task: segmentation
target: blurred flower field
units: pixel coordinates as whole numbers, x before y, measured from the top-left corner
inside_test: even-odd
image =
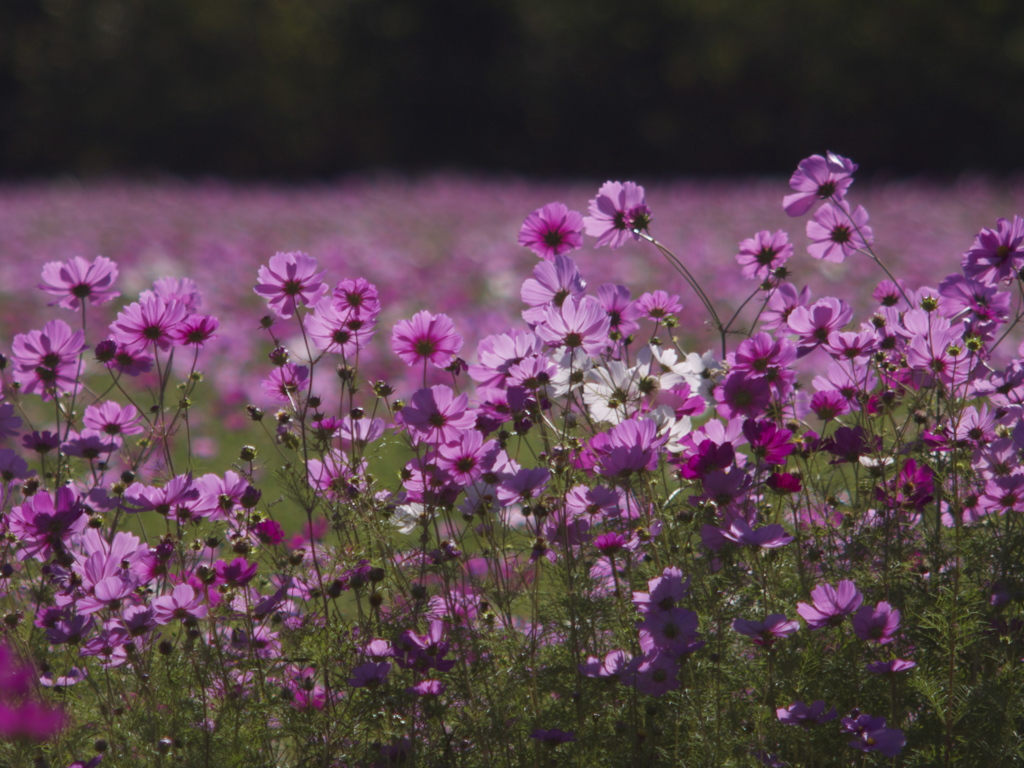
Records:
[[[564,184],[440,175],[411,180],[388,176],[303,186],[234,186],[220,182],[35,183],[0,187],[0,345],[8,349],[14,332],[43,324],[48,296],[36,288],[43,262],[102,255],[119,263],[122,294],[133,295],[163,276],[191,276],[203,292],[203,311],[221,319],[221,329],[202,365],[228,404],[263,401],[254,359],[270,349],[252,321],[266,310],[251,288],[258,266],[278,251],[305,251],[334,279],[362,277],[378,286],[383,307],[380,323],[385,330],[424,307],[451,316],[470,351],[482,337],[505,330],[522,309],[519,293],[522,277],[536,264],[536,255],[515,243],[524,216],[542,201],[557,200],[582,210],[599,179]],[[810,286],[815,299],[840,286],[856,311],[867,308],[880,275],[863,257],[840,264],[821,263],[807,256],[803,223],[786,217],[780,204],[781,178],[744,181],[686,181],[645,185],[653,217],[650,233],[672,247],[717,304],[727,310],[750,291],[734,258],[740,241],[761,230],[787,229],[798,256],[789,262],[793,283]],[[971,245],[972,233],[1024,209],[1024,184],[965,179],[948,186],[920,183],[857,184],[857,198],[870,214],[879,256],[910,285],[930,285]],[[590,284],[623,283],[634,295],[659,288],[680,295],[685,305],[677,334],[689,349],[713,345],[703,310],[680,277],[648,247],[632,240],[616,251],[588,247],[576,257]],[[405,375],[399,362],[385,351],[387,332],[362,359],[363,369],[374,379]],[[112,321],[120,302],[102,307]]]

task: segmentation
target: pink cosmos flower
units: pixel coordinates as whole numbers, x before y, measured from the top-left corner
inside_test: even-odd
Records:
[[[782,202],[785,210],[789,216],[802,216],[818,201],[832,200],[839,201],[844,197],[845,192],[853,181],[852,175],[858,167],[852,161],[828,151],[827,156],[813,155],[801,161],[789,182],[796,194],[787,195]]]
[[[632,182],[618,182],[608,181],[599,189],[598,196],[589,202],[589,215],[583,219],[586,234],[598,238],[596,247],[607,245],[612,248],[618,248],[624,244],[628,236],[639,239],[638,231],[646,231],[651,221],[651,213],[644,200],[644,188]]]
[[[863,601],[863,597],[852,580],[842,580],[835,588],[827,584],[818,585],[810,592],[813,604],[799,603],[796,610],[812,630],[840,624],[845,616],[857,610]]]
[[[287,403],[293,403],[301,392],[306,388],[309,377],[309,369],[305,366],[300,366],[293,363],[286,363],[285,365],[275,368],[266,379],[261,381],[261,388],[269,397],[278,402]]]
[[[816,213],[813,219],[807,222],[807,236],[813,241],[807,250],[813,258],[841,264],[849,255],[866,248],[873,242],[873,231],[867,226],[868,214],[863,207],[859,206],[851,214],[847,203],[843,202],[837,205],[824,205]]]
[[[175,620],[179,620],[186,624],[193,624],[205,617],[208,611],[208,607],[202,604],[202,599],[189,584],[177,584],[169,595],[165,595],[155,598],[152,603],[156,622],[161,625],[168,624]]]
[[[212,339],[220,324],[217,316],[192,314],[186,317],[172,332],[172,343],[182,346],[191,346],[197,348],[203,348],[206,342]]]
[[[14,365],[13,378],[22,385],[24,393],[39,392],[44,400],[51,399],[53,395],[71,391],[77,381],[77,357],[86,348],[83,329],[73,333],[70,327],[61,320],[52,320],[45,325],[42,331],[32,331],[14,336],[11,349]]]
[[[753,643],[770,648],[776,640],[785,638],[799,629],[799,623],[794,620],[788,620],[784,614],[775,613],[770,615],[762,622],[740,618],[736,619],[733,624],[733,628],[736,632],[750,637]]]
[[[269,266],[261,266],[258,271],[259,282],[254,289],[257,294],[267,299],[270,309],[281,318],[286,319],[292,317],[300,303],[308,307],[316,304],[327,293],[328,288],[322,281],[325,271],[316,272],[317,264],[316,259],[301,252],[279,252],[269,259]]]
[[[346,357],[351,357],[372,338],[374,328],[373,323],[357,318],[348,308],[339,308],[337,301],[329,296],[322,299],[316,304],[312,313],[306,315],[302,323],[317,349],[330,353],[338,353]],[[357,320],[357,328],[352,327],[352,320]]]
[[[879,751],[886,757],[893,758],[897,756],[906,742],[903,732],[899,729],[886,728],[886,719],[882,717],[874,717],[868,714],[861,714],[856,719],[848,717],[842,720],[842,728],[843,732],[854,734],[855,738],[847,744],[863,752]]]
[[[139,302],[144,301],[157,297],[162,299],[167,303],[178,301],[184,304],[189,315],[197,311],[201,303],[201,294],[195,282],[191,278],[162,277],[153,282],[152,290],[142,291],[139,296]]]
[[[166,351],[177,341],[177,328],[187,316],[187,309],[184,303],[174,300],[168,303],[153,294],[146,299],[130,304],[121,311],[110,327],[111,334],[114,340],[129,350],[141,351],[154,346]]]
[[[476,420],[475,412],[468,410],[468,395],[464,393],[456,397],[451,388],[445,385],[437,385],[432,387],[418,390],[411,398],[409,404],[400,412],[401,420],[407,428],[415,443],[424,442],[435,445],[459,441],[465,431],[473,428]]]
[[[408,320],[399,321],[394,327],[391,340],[392,350],[409,366],[429,363],[438,368],[444,368],[450,364],[454,356],[462,349],[463,337],[455,332],[454,322],[445,314],[434,315],[424,309]]]
[[[739,252],[735,258],[742,268],[742,275],[749,279],[766,280],[794,254],[794,245],[789,243],[786,231],[778,230],[773,234],[766,230],[758,232],[754,237],[740,241]]]
[[[106,401],[98,405],[86,406],[82,421],[84,427],[101,432],[114,438],[121,444],[122,436],[142,433],[144,429],[141,423],[141,416],[135,406],[129,404],[124,406],[112,401]]]
[[[884,601],[878,603],[874,609],[866,605],[861,607],[853,616],[853,629],[858,638],[883,645],[892,642],[900,624],[900,612],[892,607],[889,603]]]
[[[1024,219],[1015,215],[1011,222],[1002,217],[998,220],[996,229],[984,229],[979,232],[971,248],[963,254],[961,265],[965,276],[989,284],[995,284],[1010,280],[1024,264]]]
[[[530,307],[522,313],[524,320],[532,325],[543,321],[548,304],[559,308],[568,296],[582,296],[586,285],[574,261],[569,256],[557,255],[552,262],[540,262],[533,270],[533,277],[524,281],[521,290],[522,301]]]
[[[851,320],[853,312],[852,308],[843,301],[833,297],[824,297],[808,307],[804,306],[796,306],[789,315],[787,322],[790,330],[798,336],[798,346],[803,354],[820,345],[827,344],[831,333],[837,332]]]
[[[582,246],[583,219],[580,213],[570,210],[561,202],[553,202],[535,210],[526,218],[519,232],[518,241],[519,245],[530,248],[542,258],[550,262],[555,256],[564,254]]]
[[[658,321],[670,315],[675,315],[682,311],[683,307],[679,300],[679,295],[672,295],[660,290],[642,294],[637,301],[637,307],[640,314],[654,321]]]
[[[540,338],[552,346],[564,346],[571,349],[582,348],[588,355],[595,356],[600,355],[608,344],[609,340],[610,319],[601,304],[593,297],[585,296],[579,299],[572,297],[567,298],[560,307],[549,305],[545,310],[543,322],[537,325],[535,331]]]
[[[44,282],[36,286],[44,291],[61,298],[49,305],[58,304],[62,307],[74,310],[80,309],[82,299],[88,299],[91,304],[99,305],[117,297],[121,293],[111,288],[118,275],[118,268],[114,261],[99,255],[90,263],[80,256],[75,256],[65,262],[50,262],[43,265],[42,274]]]

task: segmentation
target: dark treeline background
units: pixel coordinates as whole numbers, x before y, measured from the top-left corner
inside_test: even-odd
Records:
[[[788,172],[802,156],[830,149],[852,157],[864,167],[900,174],[1008,173],[1024,168],[1024,4],[1018,0],[392,0],[0,0],[0,173],[9,178],[54,174],[217,174],[237,178],[319,179],[367,169],[419,170],[442,167],[548,176],[622,174],[748,174]]]

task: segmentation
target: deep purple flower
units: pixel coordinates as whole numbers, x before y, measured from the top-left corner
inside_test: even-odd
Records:
[[[369,688],[375,688],[385,681],[392,666],[390,662],[378,661],[369,661],[355,667],[348,682],[351,687],[358,688],[364,687]]]
[[[853,615],[853,626],[855,634],[862,640],[873,642],[883,645],[892,642],[900,624],[900,612],[892,608],[890,604],[884,601],[878,603],[874,609],[865,604]]]
[[[799,629],[799,623],[794,620],[788,620],[784,614],[776,613],[767,616],[763,622],[738,618],[733,623],[733,628],[736,632],[750,637],[753,643],[770,648],[777,639],[783,639]]]
[[[807,623],[809,628],[813,630],[829,626],[836,626],[842,623],[844,617],[856,611],[863,601],[863,597],[852,580],[841,580],[835,588],[828,584],[819,585],[810,592],[813,604],[799,603],[796,610]]]
[[[794,451],[794,445],[789,441],[792,436],[791,431],[777,426],[773,421],[756,419],[746,419],[743,423],[743,433],[749,443],[752,455],[757,462],[767,464],[785,464],[786,458]]]
[[[622,550],[628,544],[627,539],[620,534],[615,532],[610,532],[597,537],[593,542],[594,547],[603,555],[607,556],[611,556]]]
[[[876,717],[866,714],[862,714],[855,718],[850,717],[842,719],[842,728],[843,732],[854,734],[856,738],[847,744],[863,752],[880,751],[884,756],[892,758],[897,756],[905,744],[905,738],[902,731],[898,729],[885,728],[886,720],[882,717]]]
[[[313,306],[327,293],[328,288],[322,281],[324,271],[316,272],[317,264],[316,259],[301,252],[279,252],[269,259],[269,266],[260,266],[258,272],[259,282],[254,289],[257,294],[267,299],[270,309],[280,317],[286,319],[292,317],[300,303],[305,306]]]
[[[893,660],[869,663],[864,669],[873,674],[894,674],[911,669],[916,667],[916,663],[910,660],[892,659]]]
[[[81,500],[70,486],[62,486],[56,490],[53,499],[46,491],[40,491],[29,497],[20,505],[13,508],[7,518],[6,523],[10,533],[16,537],[22,548],[18,555],[20,560],[30,556],[41,562],[48,560],[54,550],[63,551],[73,535],[80,533],[86,528],[87,517]]]
[[[598,238],[596,247],[607,245],[612,248],[618,248],[624,244],[628,236],[639,239],[635,231],[646,231],[651,221],[651,213],[644,200],[644,188],[632,182],[617,182],[607,181],[600,189],[597,197],[589,202],[589,215],[583,219],[586,234]]]
[[[454,322],[445,314],[434,315],[424,309],[410,319],[400,321],[394,326],[391,339],[392,350],[409,366],[429,363],[438,368],[444,368],[450,364],[454,356],[462,349],[463,337],[455,332]]]
[[[728,419],[739,417],[759,417],[771,401],[771,390],[767,379],[760,377],[752,377],[742,371],[731,371],[723,382],[714,389],[714,396],[719,414]]]
[[[815,700],[809,707],[801,701],[796,701],[788,707],[781,707],[776,709],[777,718],[781,723],[799,725],[808,728],[830,721],[839,716],[834,706],[827,714],[824,710],[826,703],[822,700]]]
[[[553,202],[535,210],[525,219],[518,236],[519,245],[531,248],[537,255],[550,262],[555,256],[564,254],[582,246],[583,217],[579,212],[570,210],[561,202]]]
[[[98,256],[90,263],[80,256],[75,256],[64,262],[49,262],[43,265],[42,276],[44,282],[36,286],[44,291],[61,298],[56,303],[65,308],[76,310],[80,308],[82,300],[87,299],[94,305],[99,305],[117,297],[121,293],[111,288],[118,275],[118,269],[116,263],[106,257]]]

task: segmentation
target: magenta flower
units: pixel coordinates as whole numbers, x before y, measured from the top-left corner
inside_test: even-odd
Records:
[[[11,358],[14,365],[13,378],[22,385],[24,393],[39,392],[44,400],[52,399],[53,395],[71,391],[74,387],[77,379],[77,357],[86,348],[83,329],[73,333],[70,327],[61,320],[52,320],[45,325],[42,331],[33,331],[15,336],[11,348]]]
[[[602,555],[611,556],[622,550],[628,544],[627,539],[620,534],[615,532],[610,532],[597,537],[593,542],[594,546]]]
[[[454,322],[445,314],[434,315],[424,309],[408,320],[399,321],[394,327],[391,340],[392,350],[409,366],[429,363],[438,368],[444,368],[450,364],[454,356],[462,349],[463,337],[455,332]]]
[[[206,342],[213,338],[219,326],[219,320],[214,316],[193,314],[188,316],[172,330],[172,343],[182,346],[192,346],[196,348],[203,348]]]
[[[644,188],[632,182],[623,183],[608,181],[599,189],[598,196],[589,202],[589,215],[583,219],[586,234],[598,238],[596,247],[607,245],[612,248],[618,248],[625,243],[627,235],[639,240],[638,231],[646,231],[651,221],[651,213],[644,200]]]
[[[10,533],[16,537],[21,548],[17,558],[22,559],[31,557],[41,562],[47,561],[54,551],[63,552],[71,538],[85,529],[87,522],[87,516],[81,500],[70,486],[62,486],[56,490],[53,499],[48,492],[40,491],[29,497],[20,505],[13,508],[6,519],[6,524]]]
[[[259,282],[254,289],[255,293],[267,299],[270,309],[280,317],[286,319],[292,317],[300,303],[306,307],[314,305],[330,290],[322,281],[324,271],[316,272],[317,264],[316,259],[301,252],[279,252],[269,259],[269,266],[260,266],[258,273]]]
[[[813,258],[838,263],[859,250],[867,248],[873,241],[873,231],[867,226],[868,214],[861,205],[851,214],[848,205],[844,202],[837,205],[824,205],[816,213],[813,219],[807,222],[806,235],[813,241],[807,250]]]
[[[840,201],[853,180],[852,175],[858,166],[847,159],[830,152],[825,157],[814,155],[802,160],[790,180],[790,187],[796,190],[796,194],[787,195],[782,202],[785,210],[789,216],[802,216],[818,201],[832,200]]]
[[[519,245],[530,248],[542,258],[550,262],[557,255],[561,255],[582,246],[583,219],[580,213],[570,210],[561,202],[553,202],[535,210],[526,218],[519,232],[518,241]]]
[[[749,279],[766,280],[793,255],[794,247],[789,241],[786,231],[778,230],[773,234],[766,230],[761,230],[754,237],[740,241],[739,252],[735,258],[742,268],[742,275]]]
[[[165,595],[155,598],[152,603],[155,621],[162,626],[178,619],[186,624],[194,624],[206,616],[209,607],[202,604],[202,599],[189,584],[177,584],[169,595]]]
[[[167,351],[177,340],[177,329],[187,315],[187,309],[184,303],[175,300],[168,303],[153,294],[146,299],[130,304],[121,311],[110,327],[111,334],[114,340],[129,350],[142,351],[152,346]]]
[[[861,605],[863,598],[852,580],[841,580],[835,589],[829,584],[819,585],[811,591],[812,605],[805,603],[798,603],[797,611],[812,630],[841,624],[844,617],[856,611]]]
[[[892,608],[890,604],[884,601],[878,603],[874,609],[866,605],[861,607],[853,616],[853,629],[858,638],[883,645],[891,642],[900,625],[900,612]]]
[[[564,346],[571,349],[582,348],[588,355],[597,356],[604,351],[609,342],[610,319],[599,301],[588,295],[581,298],[569,297],[558,307],[549,304],[546,309],[543,322],[538,324],[535,331],[540,338],[551,346]]]
[[[118,268],[114,261],[99,255],[90,263],[80,256],[75,256],[64,262],[50,262],[43,265],[42,274],[44,282],[36,286],[46,292],[61,298],[49,305],[58,304],[62,307],[74,310],[80,309],[82,299],[88,299],[92,305],[99,305],[117,297],[121,293],[111,288],[118,275]]]
[[[762,414],[771,401],[771,388],[766,378],[749,376],[742,371],[731,371],[723,382],[715,388],[713,392],[718,412],[727,419],[742,417],[756,417]]]
[[[45,741],[58,733],[64,727],[64,716],[60,710],[51,708],[29,697],[36,672],[30,666],[19,663],[5,644],[0,644],[0,738],[11,741],[21,738],[37,741]]]

